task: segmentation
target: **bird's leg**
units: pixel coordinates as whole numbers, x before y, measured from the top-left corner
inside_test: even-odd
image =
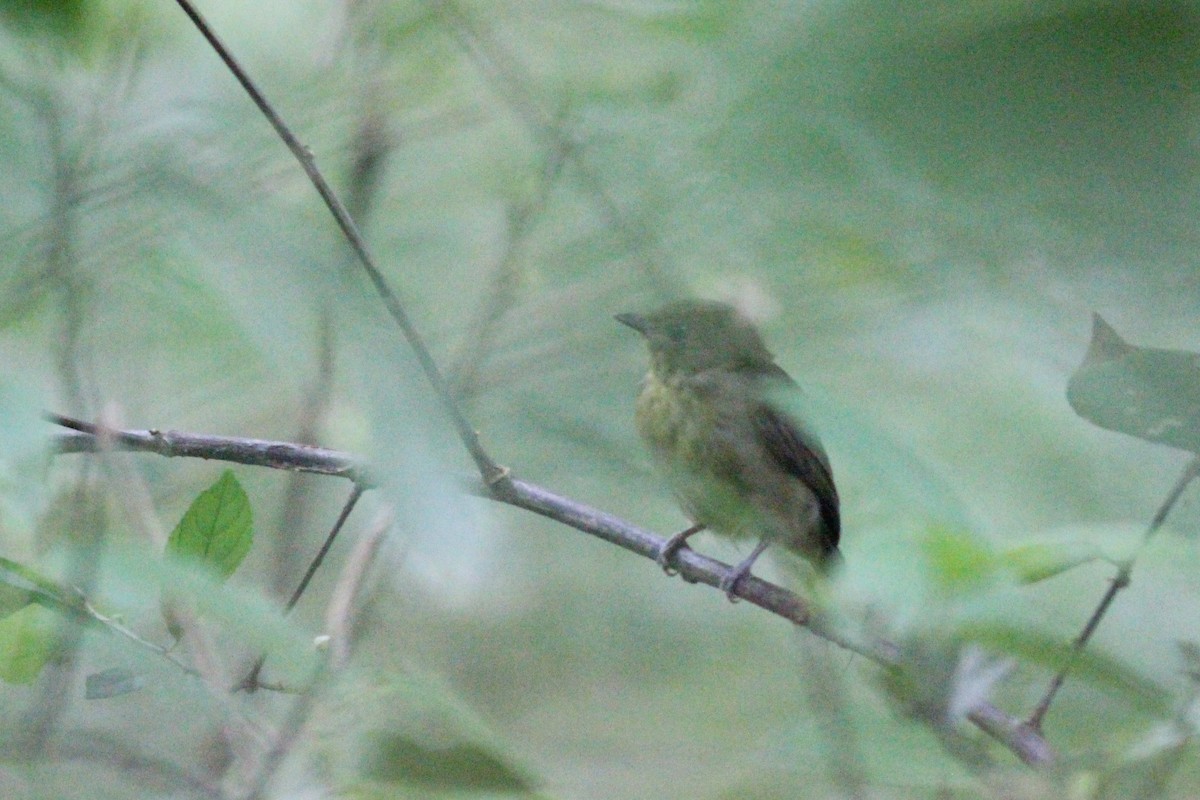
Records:
[[[670,537],[655,556],[656,561],[667,575],[678,574],[671,563],[676,552],[686,544],[687,539],[704,529],[704,524],[696,524]]]
[[[757,544],[751,554],[739,563],[719,584],[719,588],[725,592],[730,602],[737,602],[737,598],[734,593],[740,581],[749,574],[752,566],[757,559],[765,550],[769,543],[766,539],[762,539]]]

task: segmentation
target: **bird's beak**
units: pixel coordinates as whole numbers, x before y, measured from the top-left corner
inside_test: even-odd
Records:
[[[634,329],[643,335],[647,332],[648,324],[647,320],[641,315],[634,313],[621,313],[614,316],[617,321]]]

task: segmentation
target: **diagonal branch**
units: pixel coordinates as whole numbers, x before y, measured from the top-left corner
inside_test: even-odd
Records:
[[[150,452],[164,456],[192,456],[285,470],[297,470],[348,478],[364,486],[369,470],[358,457],[347,453],[281,442],[158,431],[112,431],[111,448]],[[576,501],[529,482],[511,477],[501,483],[490,486],[478,478],[463,479],[464,489],[471,494],[539,514],[654,561],[666,540],[614,515]],[[790,591],[752,575],[738,583],[735,594],[754,605],[798,625],[806,626],[815,634],[887,668],[895,665],[899,656],[896,646],[883,640],[854,641],[823,624],[804,599]],[[1007,747],[1027,765],[1044,766],[1054,763],[1058,757],[1041,734],[992,704],[984,702],[968,715],[974,724]],[[684,579],[718,588],[730,572],[730,566],[690,549],[682,549],[673,562]],[[50,414],[50,419],[77,432],[58,435],[54,441],[57,453],[83,453],[101,450],[94,426]]]
[[[405,311],[396,293],[382,274],[352,218],[316,165],[312,151],[295,136],[271,104],[189,0],[175,0],[229,69],[298,161],[347,240],[391,317],[401,330],[435,393],[484,480],[489,486],[502,481],[508,472],[494,461],[483,447],[477,432],[470,424],[454,399],[450,387],[419,332]]]

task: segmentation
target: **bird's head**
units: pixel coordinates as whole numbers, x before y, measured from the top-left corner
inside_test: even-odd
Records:
[[[617,320],[642,334],[649,348],[653,371],[661,378],[676,375],[687,375],[714,368],[737,369],[764,367],[773,364],[772,357],[752,323],[730,306],[723,303],[687,300],[674,302],[658,310],[644,314],[624,313],[616,315]]]

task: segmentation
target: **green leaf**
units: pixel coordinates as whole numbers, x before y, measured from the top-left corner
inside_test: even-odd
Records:
[[[0,617],[7,616],[33,603],[77,617],[89,618],[81,596],[75,591],[43,576],[31,569],[11,560],[0,557]]]
[[[216,482],[195,499],[170,536],[166,549],[168,555],[199,561],[213,570],[223,579],[229,577],[241,563],[252,543],[252,512],[248,497],[231,470],[226,470]]]
[[[1077,414],[1099,426],[1149,441],[1200,454],[1200,353],[1135,347],[1125,342],[1099,315],[1095,315],[1091,344],[1083,362],[1068,382],[1067,399]]]
[[[14,684],[28,684],[36,678],[45,664],[52,658],[58,647],[58,619],[54,613],[34,603],[0,620],[0,680]]]
[[[1034,583],[1051,578],[1087,563],[1106,558],[1094,543],[1085,541],[1072,541],[1070,542],[1041,542],[1024,545],[1010,549],[1002,553],[1000,557],[1013,571],[1022,583]]]
[[[1159,716],[1166,716],[1171,710],[1168,696],[1159,686],[1113,658],[1088,647],[1075,657],[1072,644],[1055,636],[1006,623],[977,623],[962,626],[961,635],[996,652],[1002,652],[1016,657],[1027,663],[1037,664],[1056,673],[1066,664],[1071,663],[1071,675],[1100,687],[1114,690],[1134,706]]]
[[[943,590],[957,593],[979,589],[985,586],[995,573],[996,556],[987,543],[978,537],[963,531],[935,528],[928,531],[919,542],[929,568],[930,576]]]
[[[14,28],[34,35],[43,36],[47,34],[65,38],[78,35],[83,29],[87,10],[85,0],[7,0],[0,11],[0,18]]]
[[[371,738],[371,742],[364,759],[364,774],[372,780],[418,787],[434,791],[505,792],[529,792],[531,788],[525,779],[486,745],[467,741],[445,742],[436,737],[425,738],[388,732],[376,732]]]
[[[1184,724],[1158,726],[1121,758],[1112,760],[1100,777],[1098,789],[1093,796],[1098,800],[1150,800],[1172,796],[1168,791],[1170,784],[1184,762],[1185,753],[1193,746],[1191,732]]]
[[[344,789],[339,793],[351,797],[508,797],[535,794],[537,781],[516,759],[507,743],[438,675],[395,669],[365,672],[347,671],[327,696],[330,713],[314,726],[313,736],[334,779]]]

